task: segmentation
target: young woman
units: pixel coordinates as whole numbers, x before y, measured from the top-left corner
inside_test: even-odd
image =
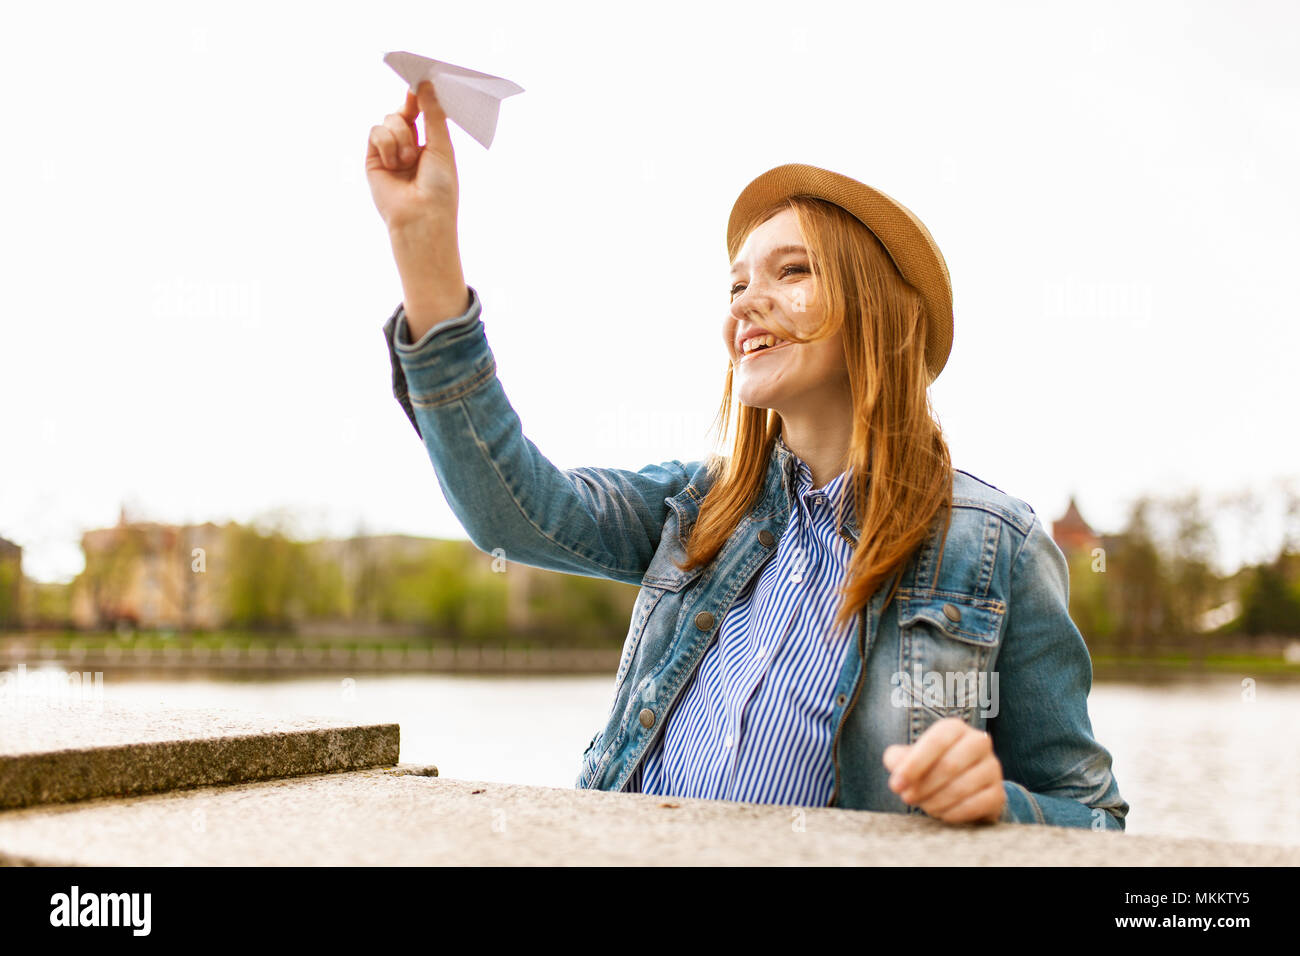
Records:
[[[765,172],[740,193],[728,225],[730,303],[720,327],[731,358],[722,399],[720,437],[736,427],[730,454],[640,469],[555,468],[526,437],[495,373],[477,294],[463,279],[457,243],[458,180],[445,116],[427,82],[370,132],[366,165],[372,195],[389,232],[405,295],[385,327],[397,397],[427,449],[442,491],[476,546],[539,567],[639,585],[609,715],[584,752],[577,787],[788,804],[920,813],[951,823],[1007,821],[1123,830],[1127,808],[1087,714],[1092,662],[1068,611],[1066,560],[1028,504],[952,466],[926,391],[950,354],[952,318],[948,271],[928,230],[905,207],[869,186],[817,167],[791,164]],[[414,121],[424,112],[425,146],[419,145]]]

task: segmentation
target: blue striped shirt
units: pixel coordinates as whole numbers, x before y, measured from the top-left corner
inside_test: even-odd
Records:
[[[858,619],[833,632],[831,627],[852,549],[836,531],[835,508],[840,494],[851,493],[847,470],[821,489],[813,489],[810,468],[796,456],[798,479],[795,509],[773,555],[738,596],[657,739],[623,789],[630,792],[807,806],[827,806],[834,789],[832,746],[835,689]]]

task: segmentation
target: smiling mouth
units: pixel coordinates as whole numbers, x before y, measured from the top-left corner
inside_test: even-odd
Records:
[[[740,364],[744,363],[748,360],[780,349],[795,343],[787,342],[782,343],[772,346],[757,349],[748,353],[743,353],[740,359]]]

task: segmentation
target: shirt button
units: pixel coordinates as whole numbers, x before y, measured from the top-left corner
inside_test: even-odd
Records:
[[[729,732],[724,739],[724,746],[728,748],[732,746],[733,740],[732,736]]]
[[[702,631],[708,631],[713,627],[714,621],[714,617],[710,612],[702,611],[695,616],[695,624],[698,629]]]
[[[948,619],[954,622],[959,622],[961,618],[961,614],[958,608],[956,608],[952,603],[945,603],[942,608],[943,612]]]
[[[766,653],[766,648],[760,647],[757,651],[757,657],[761,659],[761,658],[765,657]]]
[[[775,543],[775,536],[767,529],[761,529],[758,534],[758,539],[763,546],[770,547]]]
[[[645,708],[640,711],[639,716],[639,720],[643,727],[648,728],[653,726],[655,719],[655,714],[651,709]]]

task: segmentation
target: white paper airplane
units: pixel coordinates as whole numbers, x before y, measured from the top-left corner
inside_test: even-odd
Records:
[[[419,84],[425,80],[432,81],[439,102],[447,116],[488,149],[494,138],[501,100],[524,91],[522,87],[506,79],[407,52],[398,51],[385,54],[384,61],[407,82],[411,91],[416,92]]]

